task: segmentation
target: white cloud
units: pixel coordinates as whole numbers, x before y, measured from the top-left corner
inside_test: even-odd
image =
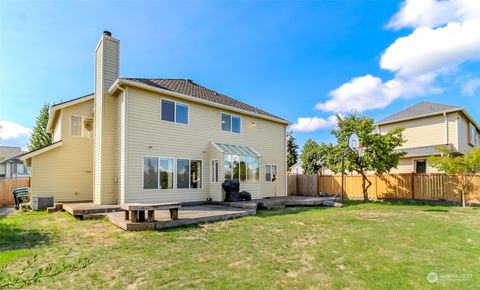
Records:
[[[298,118],[296,123],[291,126],[291,127],[294,131],[301,132],[312,132],[321,129],[326,129],[334,126],[337,122],[337,118],[335,115],[331,115],[333,116],[330,116],[326,119],[317,117],[309,118],[311,117],[303,118]]]
[[[342,85],[338,88],[330,92],[331,99],[323,103],[317,103],[315,108],[322,111],[339,112],[353,112],[351,111],[362,112],[371,109],[380,109],[385,107],[395,100],[401,97],[407,98],[421,95],[442,93],[442,89],[431,84],[436,76],[432,74],[428,74],[408,79],[396,78],[384,83],[380,78],[369,75],[354,78],[348,82]]]
[[[399,38],[385,50],[384,54],[381,56],[380,65],[382,69],[386,69],[396,73],[400,76],[406,77],[413,76],[440,71],[449,67],[454,66],[469,60],[480,60],[480,19],[476,20],[469,20],[462,23],[451,23],[443,27],[434,29],[427,27],[423,27],[416,29],[408,36]]]
[[[315,108],[324,111],[338,112],[363,111],[368,108],[382,108],[388,103],[382,91],[382,81],[380,78],[369,75],[354,78],[349,82],[345,83],[338,88],[330,92],[331,99],[323,103],[316,104]]]
[[[480,1],[476,0],[451,0],[447,1],[425,0],[408,0],[403,3],[399,12],[394,15],[387,26],[388,28],[397,29],[409,27],[415,28],[422,27],[437,27],[452,22],[463,22],[469,19],[480,19]]]
[[[462,94],[469,96],[473,96],[478,88],[480,87],[480,78],[474,78],[465,82],[462,86],[461,90]]]
[[[414,97],[440,93],[444,90],[436,84],[436,79],[439,75],[453,71],[461,64],[468,61],[480,61],[480,0],[449,0],[445,1],[425,0],[406,0],[400,10],[391,20],[387,27],[397,29],[407,27],[415,28],[409,35],[397,39],[385,50],[380,59],[380,67],[395,74],[391,80],[385,81],[369,74],[353,78],[329,93],[330,99],[324,102],[316,104],[315,108],[322,111],[337,112],[363,111],[384,108],[396,99]],[[472,94],[479,86],[475,83],[464,84],[466,94]]]
[[[32,130],[17,123],[12,121],[0,121],[0,138],[3,142],[4,141],[11,139],[15,139],[27,136],[29,137],[32,131]]]

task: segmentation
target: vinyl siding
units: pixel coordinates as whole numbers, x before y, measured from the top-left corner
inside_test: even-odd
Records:
[[[40,195],[53,196],[56,202],[77,201],[90,201],[93,197],[93,138],[75,137],[70,136],[70,116],[74,115],[92,118],[93,99],[85,102],[62,109],[61,116],[55,129],[61,128],[62,146],[51,150],[33,157],[31,161],[31,191],[33,195]]]
[[[458,122],[460,123],[459,128],[459,133],[458,138],[459,148],[458,146],[459,152],[464,153],[470,151],[475,147],[469,144],[469,132],[470,122],[465,115],[460,113],[459,115],[458,113]]]
[[[117,163],[116,170],[117,182],[118,196],[120,199],[120,203],[124,203],[125,189],[125,126],[125,94],[122,93],[118,96],[116,106],[116,120],[117,124],[115,138],[116,136],[116,148],[118,148],[116,157]]]
[[[405,129],[403,133],[406,141],[400,148],[409,148],[434,145],[445,144],[445,130],[444,115],[438,115],[436,116],[411,120],[379,126],[382,133],[386,132],[397,127],[402,127]]]
[[[393,168],[390,172],[391,173],[409,173],[414,172],[414,160],[418,159],[428,159],[428,157],[429,156],[427,156],[423,157],[407,158],[402,158],[399,162],[397,168]],[[427,161],[427,168],[426,173],[435,173],[439,172],[436,168],[432,167],[428,161],[428,160]]]
[[[456,111],[455,113],[451,113],[447,115],[448,117],[448,125],[449,143],[453,145],[456,150],[458,150],[459,146],[458,128],[457,123],[458,114]]]
[[[57,123],[52,135],[52,143],[56,142],[61,140],[62,136],[62,122],[57,122]],[[62,112],[60,112],[60,120],[62,117]]]
[[[242,185],[241,190],[250,190],[254,198],[258,198],[275,195],[280,196],[286,195],[285,125],[250,116],[227,111],[201,104],[191,102],[131,87],[128,94],[126,141],[127,167],[126,202],[205,201],[209,195],[217,198],[221,196],[220,186],[223,181],[223,158],[211,153],[210,142],[215,142],[248,146],[252,147],[262,154],[260,172],[261,183],[257,185]],[[203,189],[142,190],[143,176],[142,165],[144,156],[158,156],[187,158],[203,160]],[[160,115],[160,102],[162,97],[167,99],[184,103],[189,105],[190,120],[189,125],[183,125],[162,121]],[[238,134],[221,131],[221,112],[240,115],[242,132]],[[278,181],[274,183],[264,183],[264,164],[278,164]],[[210,185],[210,160],[217,156],[220,162],[219,184]],[[258,125],[254,129],[249,126],[253,121]]]
[[[209,192],[207,193],[207,197],[211,197],[213,200],[220,201],[224,199],[223,191],[221,186],[222,182],[222,178],[224,175],[224,154],[219,151],[216,147],[209,143],[208,150],[208,162],[207,166],[208,174],[207,173],[208,178],[209,188]],[[215,183],[211,181],[211,160],[217,159],[219,162],[218,178],[219,182]]]
[[[117,158],[119,153],[118,142],[118,132],[116,128],[118,124],[117,103],[117,98],[106,93],[110,86],[115,82],[118,77],[119,67],[119,41],[107,36],[103,35],[98,45],[96,52],[95,77],[95,127],[94,158],[95,162],[94,177],[94,199],[96,203],[103,204],[113,204],[118,202],[118,194],[119,188],[115,178],[119,172]]]
[[[401,148],[410,148],[445,144],[446,139],[445,124],[445,115],[440,115],[389,124],[379,126],[382,133],[397,127],[402,127],[405,129],[403,134],[407,141],[404,144]],[[456,112],[447,114],[448,142],[453,145],[455,149],[459,149],[459,141],[457,121],[459,113]],[[409,173],[414,171],[413,159],[425,159],[429,156],[424,157],[406,158],[401,159],[397,167],[391,170],[391,173]],[[427,160],[427,173],[433,173],[438,172],[438,170],[430,166]]]
[[[103,41],[98,46],[96,51],[95,68],[95,99],[94,97],[95,105],[95,121],[94,144],[94,202],[100,205],[101,199],[102,187],[102,180],[101,176],[102,170],[101,171],[102,165],[102,133],[103,129],[102,125],[103,113],[103,97],[102,99],[103,92],[103,73],[102,69],[103,65]]]

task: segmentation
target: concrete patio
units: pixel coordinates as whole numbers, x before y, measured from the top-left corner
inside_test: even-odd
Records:
[[[167,210],[157,210],[154,214],[154,222],[133,222],[130,220],[125,220],[124,212],[111,212],[106,214],[106,216],[111,223],[125,230],[131,231],[148,230],[159,230],[169,228],[192,225],[202,223],[213,222],[237,218],[256,214],[256,210],[252,209],[242,209],[233,207],[205,204],[207,205],[189,206],[181,207],[178,212],[178,219],[173,221],[170,217],[170,212]]]

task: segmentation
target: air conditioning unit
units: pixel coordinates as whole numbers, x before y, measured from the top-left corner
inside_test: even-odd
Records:
[[[50,196],[33,196],[32,198],[31,205],[32,203],[32,208],[34,211],[45,210],[49,207],[53,207],[54,205],[54,198]]]

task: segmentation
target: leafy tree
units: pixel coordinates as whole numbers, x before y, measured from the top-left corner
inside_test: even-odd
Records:
[[[44,104],[40,111],[40,113],[38,117],[30,139],[29,146],[29,150],[32,151],[37,149],[42,148],[51,144],[51,134],[46,132],[47,125],[49,116],[49,104]]]
[[[298,146],[296,143],[296,139],[293,135],[293,131],[289,131],[288,133],[287,131],[287,166],[289,170],[291,166],[292,166],[297,163],[298,159]]]
[[[318,162],[322,156],[322,153],[320,145],[312,139],[309,139],[304,143],[300,157],[303,169],[305,174],[317,174],[321,167]]]
[[[405,141],[402,134],[404,128],[399,128],[393,129],[384,134],[380,134],[376,133],[376,126],[373,119],[365,116],[360,116],[354,113],[341,118],[339,117],[336,128],[331,130],[331,134],[335,136],[337,140],[337,145],[323,145],[321,149],[327,153],[325,162],[328,168],[337,173],[341,171],[341,162],[342,156],[346,151],[345,162],[345,170],[348,172],[356,172],[362,176],[362,186],[364,201],[368,201],[368,190],[372,183],[367,177],[367,172],[374,172],[378,174],[383,174],[388,172],[397,165],[404,153],[395,151],[395,148],[401,146]],[[357,151],[352,152],[349,148],[348,144],[349,136],[354,133],[358,134],[361,145],[367,147],[364,156],[360,158]]]
[[[462,205],[464,208],[466,205],[466,197],[471,189],[472,185],[472,179],[474,174],[480,172],[480,148],[477,148],[461,156],[455,156],[451,150],[445,146],[438,146],[436,149],[442,152],[444,156],[430,156],[429,160],[432,166],[448,174],[455,174],[459,176],[460,182]]]

